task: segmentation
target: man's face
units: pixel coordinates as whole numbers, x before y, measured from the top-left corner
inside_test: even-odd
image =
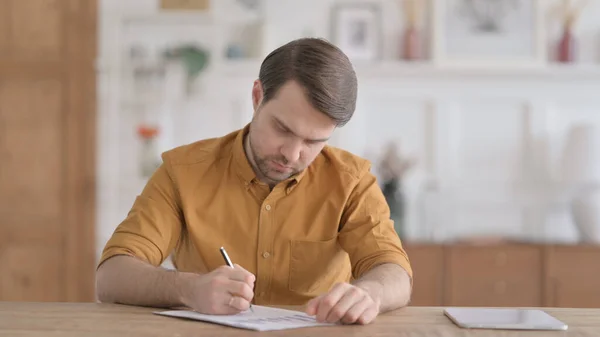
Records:
[[[263,91],[261,83],[256,80],[252,91],[254,114],[249,133],[249,146],[247,150],[250,161],[260,179],[271,185],[278,183],[305,169],[315,158],[325,145],[335,128],[335,123],[327,116],[313,107],[306,98],[304,89],[294,81],[290,81],[280,88],[276,96],[267,103],[262,104]]]

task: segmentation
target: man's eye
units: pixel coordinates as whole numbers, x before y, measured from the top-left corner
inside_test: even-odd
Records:
[[[286,129],[280,125],[277,125],[277,129],[282,132],[285,133],[287,132],[287,129]]]

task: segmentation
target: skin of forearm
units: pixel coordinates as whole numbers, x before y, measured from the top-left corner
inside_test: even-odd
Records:
[[[373,299],[380,302],[380,312],[385,312],[405,306],[409,303],[411,294],[411,281],[409,276],[405,270],[398,265],[389,263],[384,263],[373,268],[358,279],[352,282],[352,284],[366,290]]]
[[[96,282],[97,295],[99,302],[156,307],[176,307],[183,306],[183,297],[182,290],[184,282],[190,278],[192,274],[175,271],[153,266],[145,262],[130,256],[121,255],[112,257],[106,261],[98,268]]]

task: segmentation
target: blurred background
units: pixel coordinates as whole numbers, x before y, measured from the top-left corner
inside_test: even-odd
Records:
[[[0,300],[93,300],[93,273],[102,248],[157,165],[162,151],[204,138],[220,136],[245,126],[252,118],[250,91],[264,57],[272,50],[293,39],[306,36],[327,38],[345,51],[354,64],[360,85],[357,109],[351,123],[335,131],[331,144],[370,159],[415,270],[413,305],[536,306],[600,307],[600,300],[600,158],[600,1],[518,0],[128,0],[32,1],[0,0],[0,190],[0,266]]]

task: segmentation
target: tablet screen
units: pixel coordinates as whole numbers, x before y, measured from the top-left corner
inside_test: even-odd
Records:
[[[567,330],[567,325],[554,317],[541,310],[535,309],[486,308],[447,308],[444,313],[456,324],[462,327],[471,328],[512,329],[539,330]]]

